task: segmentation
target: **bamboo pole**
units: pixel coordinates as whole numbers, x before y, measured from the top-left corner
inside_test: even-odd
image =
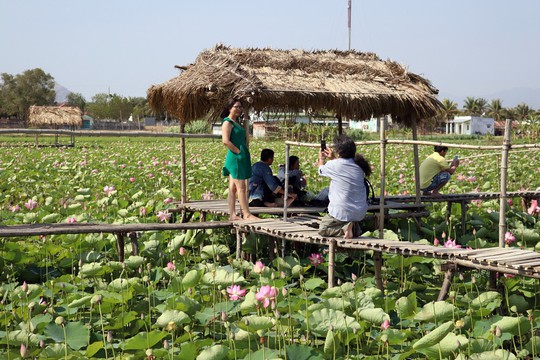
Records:
[[[221,138],[221,135],[207,134],[164,133],[159,133],[144,131],[112,131],[86,130],[73,131],[60,129],[56,130],[52,129],[0,129],[0,134],[34,134],[37,136],[41,134],[47,134],[52,135],[56,134],[63,135],[68,135],[72,134],[78,136],[98,137],[102,136],[127,137],[149,137],[190,138],[211,138],[216,139]]]
[[[181,136],[180,140],[181,154],[181,202],[182,204],[187,202],[187,186],[186,181],[187,183],[186,174],[186,157],[185,142],[185,138]],[[182,122],[180,122],[180,133],[183,133],[185,129],[185,124]]]
[[[510,137],[511,133],[511,120],[507,119],[506,121],[505,128],[503,143],[502,148],[501,170],[500,193],[500,202],[499,225],[499,247],[505,247],[506,218],[507,196],[507,184],[508,162],[508,156],[511,145]]]
[[[414,171],[415,181],[415,195],[416,199],[415,203],[420,205],[421,201],[420,177],[419,170],[420,165],[419,160],[419,155],[418,144],[413,144]],[[415,115],[411,115],[412,125],[412,136],[413,140],[418,140],[417,125],[417,120]]]
[[[287,222],[288,197],[289,185],[289,160],[288,162],[290,151],[290,145],[286,144],[285,147],[285,179],[284,184],[283,213],[283,221]]]
[[[386,150],[386,146],[385,123],[384,117],[381,117],[380,124],[380,192],[379,215],[379,238],[383,238],[385,214],[384,202],[385,192],[385,164]]]
[[[335,257],[336,245],[336,241],[335,239],[331,239],[329,243],[328,264],[328,288],[332,288],[334,286],[335,268]]]

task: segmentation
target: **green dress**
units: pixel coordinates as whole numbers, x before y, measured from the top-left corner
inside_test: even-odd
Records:
[[[234,179],[248,179],[252,176],[252,171],[249,151],[246,145],[246,138],[245,129],[241,126],[227,117],[224,118],[222,123],[228,121],[232,123],[233,127],[231,131],[230,138],[231,142],[240,150],[240,154],[236,154],[229,149],[227,154],[222,172],[223,176],[230,176]]]

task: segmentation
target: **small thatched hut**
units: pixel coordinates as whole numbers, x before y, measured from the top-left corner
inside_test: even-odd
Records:
[[[65,126],[76,127],[80,127],[82,124],[82,112],[78,107],[62,106],[64,107],[52,106],[40,106],[32,105],[29,110],[29,124],[39,126],[43,125],[55,127]]]
[[[297,112],[310,109],[315,112],[332,111],[340,117],[360,119],[391,114],[405,121],[412,115],[419,120],[435,115],[442,106],[436,96],[438,92],[427,79],[407,71],[405,67],[393,61],[384,61],[372,53],[362,53],[354,51],[317,51],[262,49],[241,49],[218,45],[212,49],[203,51],[192,65],[178,67],[182,72],[174,78],[164,83],[151,86],[147,93],[150,105],[156,111],[166,110],[179,118],[182,123],[218,113],[229,98],[238,97],[246,101],[253,110],[271,110]]]

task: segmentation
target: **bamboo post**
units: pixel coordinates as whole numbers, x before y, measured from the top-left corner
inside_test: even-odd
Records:
[[[184,133],[185,129],[185,124],[184,122],[180,122],[180,132],[181,138],[180,136],[181,154],[181,202],[182,204],[187,202],[186,168],[186,159],[185,138],[181,135]]]
[[[507,119],[506,122],[502,149],[501,168],[500,195],[500,203],[499,226],[499,247],[505,247],[506,218],[507,196],[507,184],[508,162],[508,158],[509,152],[511,145],[510,139],[511,127],[511,120]]]
[[[290,145],[286,143],[285,148],[285,173],[284,190],[284,194],[283,203],[284,201],[283,210],[283,221],[287,221],[288,198],[289,186],[289,160],[288,162],[290,151]]]
[[[414,169],[415,183],[416,204],[419,205],[421,202],[420,175],[419,172],[419,165],[420,167],[419,159],[419,155],[418,144],[413,144]],[[413,115],[411,116],[412,126],[412,137],[414,141],[418,140],[417,125],[417,118]]]
[[[236,259],[239,260],[242,256],[242,238],[241,233],[239,229],[235,229],[236,237]]]
[[[385,124],[385,120],[383,116],[380,121],[380,175],[381,179],[380,184],[380,188],[379,219],[379,238],[383,240],[384,236],[385,210],[385,165],[386,147]],[[382,257],[380,251],[374,251],[373,256],[374,260],[375,276],[377,287],[383,292],[382,271]]]
[[[379,238],[383,238],[384,227],[385,215],[384,199],[385,195],[385,165],[386,147],[385,126],[385,122],[384,117],[381,117],[380,122],[380,185],[380,192],[379,215]]]
[[[332,288],[334,286],[335,268],[335,257],[336,245],[336,241],[335,239],[331,239],[329,243],[328,264],[328,288]]]

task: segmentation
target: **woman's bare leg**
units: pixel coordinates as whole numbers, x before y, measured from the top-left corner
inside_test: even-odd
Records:
[[[235,180],[237,191],[241,209],[243,219],[257,219],[258,217],[250,213],[247,192],[246,180]]]
[[[228,202],[228,207],[230,216],[230,220],[237,220],[241,219],[240,217],[236,215],[236,207],[235,209],[236,201],[236,197],[237,189],[235,181],[232,177],[229,177],[229,181]]]

